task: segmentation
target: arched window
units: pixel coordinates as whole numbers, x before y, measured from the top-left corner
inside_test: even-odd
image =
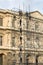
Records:
[[[3,56],[4,55],[0,54],[0,65],[3,65],[2,61],[3,63]]]

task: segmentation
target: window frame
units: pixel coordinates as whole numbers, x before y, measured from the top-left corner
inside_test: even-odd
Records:
[[[15,37],[12,37],[12,45],[11,43],[12,47],[15,47]]]
[[[38,30],[39,26],[39,24],[37,20],[35,23],[35,30]]]
[[[0,46],[2,46],[2,36],[0,36]]]
[[[0,23],[1,21],[0,26],[3,26],[3,18],[0,18]]]

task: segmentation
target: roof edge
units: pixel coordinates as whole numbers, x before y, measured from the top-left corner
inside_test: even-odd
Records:
[[[43,15],[40,11],[37,10],[35,11],[30,12],[30,14],[33,13],[38,12],[42,17]]]

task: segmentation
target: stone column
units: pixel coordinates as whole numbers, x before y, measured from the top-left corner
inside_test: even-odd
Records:
[[[3,57],[3,65],[7,65],[7,55],[4,54]]]

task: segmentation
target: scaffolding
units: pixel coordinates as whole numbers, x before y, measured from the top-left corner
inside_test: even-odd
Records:
[[[36,20],[40,21],[39,20],[43,21],[42,19],[35,18],[30,15],[30,13],[26,12],[25,16],[26,14],[26,17],[25,18],[27,23],[27,27],[26,28],[27,30],[26,30],[22,29],[22,18],[23,14],[22,11],[19,11],[19,17],[20,21],[19,19],[20,26],[20,30],[15,30],[15,31],[20,33],[20,43],[19,50],[15,50],[20,52],[18,53],[20,54],[15,54],[18,55],[19,55],[20,59],[19,57],[19,62],[17,63],[15,62],[11,65],[42,65],[43,63],[38,63],[38,56],[42,54],[38,54],[40,53],[40,51],[36,49],[40,49],[39,40],[39,38],[37,38],[42,36],[43,36],[43,33],[39,31],[37,31],[36,27],[34,31],[32,30],[28,30],[28,28],[29,21],[36,21],[34,20],[38,21]],[[25,44],[24,42],[24,47],[22,47],[22,39],[23,41],[22,35],[23,31],[25,33],[28,38],[28,35],[32,36],[32,39],[36,38],[33,36],[38,36],[36,37],[37,47],[35,46],[36,44],[34,46],[34,39],[32,42],[26,49]],[[29,56],[32,56],[30,55],[35,55],[35,63],[30,63],[29,60]],[[22,55],[24,55],[24,57],[23,59]],[[27,39],[30,40],[30,38]],[[42,50],[43,48],[43,47],[41,48]],[[37,28],[37,23],[36,26]],[[15,16],[14,18],[16,18]],[[33,42],[33,46],[32,44]],[[24,62],[23,61],[24,58]],[[24,36],[24,38],[25,38],[25,37]],[[24,40],[25,42],[25,39]],[[29,48],[30,48],[30,49],[29,50]],[[42,38],[43,38],[43,37],[42,37]]]

